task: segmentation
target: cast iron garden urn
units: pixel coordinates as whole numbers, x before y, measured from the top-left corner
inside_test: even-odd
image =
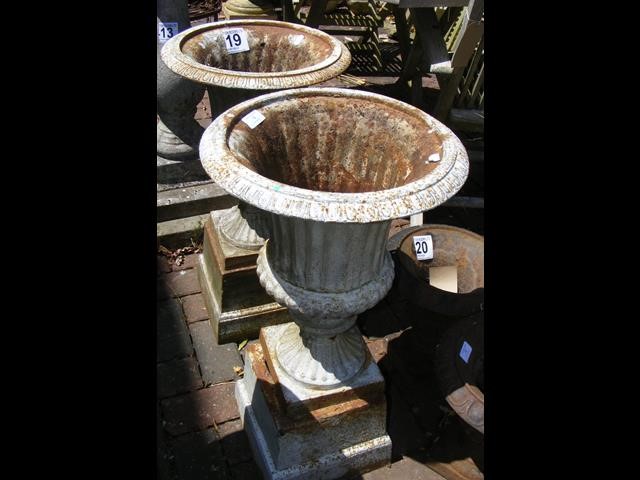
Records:
[[[258,254],[257,271],[263,288],[280,303],[287,306],[294,322],[263,328],[260,335],[262,354],[289,408],[307,401],[310,412],[321,398],[330,403],[345,392],[371,391],[385,384],[355,324],[357,315],[378,303],[390,289],[394,275],[393,262],[386,248],[391,220],[438,207],[460,189],[468,174],[468,156],[461,142],[448,128],[424,112],[403,102],[373,93],[345,89],[312,87],[271,93],[244,102],[224,112],[206,130],[199,145],[204,168],[216,183],[238,198],[266,213],[270,237]],[[357,414],[310,434],[308,426],[297,433],[299,440],[309,434],[307,448],[330,431],[332,440],[314,454],[328,459],[332,448],[340,454],[318,464],[318,458],[287,457],[286,436],[292,432],[284,428],[274,435],[262,413],[251,415],[249,432],[266,476],[286,478],[291,469],[318,468],[331,478],[348,468],[363,468],[390,458],[390,442],[385,430],[386,413],[372,410],[384,402],[384,390]],[[236,393],[241,410],[250,411],[258,388],[249,384],[258,373],[254,364],[245,366],[245,379],[239,382]],[[365,428],[348,427],[360,415],[367,419]],[[347,454],[349,447],[360,453]]]

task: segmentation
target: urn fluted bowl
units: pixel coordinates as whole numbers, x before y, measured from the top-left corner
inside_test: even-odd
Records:
[[[162,51],[162,58],[169,68],[178,74],[197,82],[220,87],[240,89],[269,90],[308,86],[328,80],[343,72],[350,64],[351,56],[344,44],[325,33],[302,25],[272,20],[247,19],[222,21],[193,27],[177,35],[166,43]],[[249,51],[229,54],[225,41],[226,32],[232,28],[240,28],[246,32]]]
[[[366,348],[355,324],[357,315],[378,303],[390,289],[393,278],[393,262],[385,247],[392,219],[427,210],[444,202],[462,187],[468,173],[468,156],[458,138],[445,126],[425,113],[405,103],[378,94],[335,88],[304,88],[270,93],[244,102],[222,113],[206,130],[200,144],[201,159],[205,169],[214,181],[234,196],[266,212],[271,236],[258,255],[257,272],[264,289],[288,309],[295,322],[278,341],[275,358],[290,377],[312,388],[331,388],[348,383],[366,364]],[[244,119],[258,111],[265,118],[258,124],[248,124]]]

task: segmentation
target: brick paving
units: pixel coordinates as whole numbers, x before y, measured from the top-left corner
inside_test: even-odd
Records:
[[[207,315],[197,278],[196,255],[188,255],[181,266],[170,265],[162,256],[158,258],[158,298],[157,323],[157,390],[159,410],[158,423],[158,474],[164,480],[246,479],[261,479],[261,474],[252,456],[247,437],[242,427],[234,395],[234,386],[244,365],[236,343],[217,345]],[[482,438],[472,434],[450,409],[438,391],[432,369],[432,356],[438,333],[444,326],[436,320],[425,321],[423,312],[392,290],[377,306],[361,315],[358,322],[366,341],[386,380],[389,422],[388,432],[392,440],[392,465],[355,477],[368,480],[391,479],[441,480],[463,478],[452,476],[444,477],[424,464],[428,462],[455,460],[482,453]]]
[[[198,294],[182,297],[182,304],[184,313],[186,317],[186,321],[189,323],[199,322],[208,319],[208,315],[202,294],[198,293]]]
[[[165,257],[158,257],[157,358],[157,394],[159,403],[158,474],[164,480],[245,479],[260,479],[260,472],[253,460],[247,438],[240,421],[234,394],[235,381],[239,378],[236,370],[244,366],[236,344],[217,345],[209,321],[197,277],[197,255],[187,255],[180,266],[170,264]]]

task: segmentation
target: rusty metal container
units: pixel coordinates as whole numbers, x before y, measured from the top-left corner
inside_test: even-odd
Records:
[[[484,241],[482,236],[468,230],[452,226],[431,224],[413,227],[399,231],[389,240],[388,247],[393,253],[396,269],[396,291],[421,308],[443,315],[454,317],[462,317],[481,311],[484,297]],[[458,292],[449,292],[430,285],[429,280],[429,267],[457,266]],[[434,258],[430,260],[417,260],[412,238],[419,235],[432,235]]]

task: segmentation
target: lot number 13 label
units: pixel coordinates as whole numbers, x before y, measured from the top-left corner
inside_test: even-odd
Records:
[[[160,42],[164,43],[174,36],[178,34],[178,22],[170,22],[164,23],[160,22],[158,25],[158,37]]]
[[[414,236],[413,239],[414,248],[416,253],[417,260],[426,260],[433,259],[433,244],[431,235],[424,235],[422,236]]]
[[[250,50],[247,38],[246,30],[239,28],[237,29],[228,29],[223,31],[223,36],[228,53],[235,53],[244,52]]]

